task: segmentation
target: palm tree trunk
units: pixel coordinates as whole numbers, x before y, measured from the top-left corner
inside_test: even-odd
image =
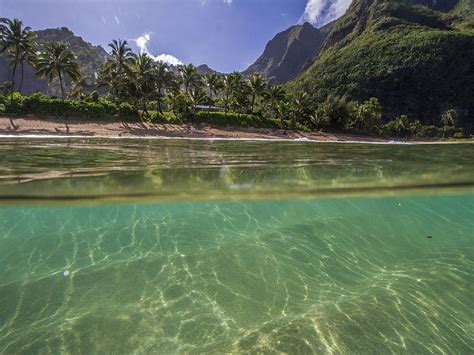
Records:
[[[143,99],[143,106],[144,116],[148,118],[149,118],[149,113],[147,107],[147,103],[146,99]]]
[[[162,107],[161,98],[158,98],[157,103],[157,107],[160,114],[163,115]]]
[[[226,93],[226,98],[225,109],[225,113],[229,112],[228,111],[229,101],[229,94],[227,90]]]
[[[254,109],[256,97],[256,94],[254,93],[252,93],[251,111],[252,115],[254,113]]]
[[[11,93],[11,98],[13,98],[14,89],[15,85],[15,78],[16,72],[18,61],[18,53],[16,53],[15,56],[14,65],[13,70],[11,84],[12,82]]]
[[[208,111],[209,113],[211,109],[212,97],[212,90],[210,87],[209,92],[209,104]]]
[[[60,81],[61,91],[62,95],[62,99],[66,98],[65,97],[65,94],[63,84],[63,82],[60,70],[58,70],[58,77]]]
[[[18,91],[19,91],[20,95],[21,94],[23,82],[24,76],[24,60],[22,60],[21,63],[21,78]]]

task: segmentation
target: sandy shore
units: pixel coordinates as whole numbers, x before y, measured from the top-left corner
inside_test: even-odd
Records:
[[[300,139],[306,139],[315,141],[360,142],[387,142],[387,140],[373,137],[344,134],[337,134],[321,132],[309,132],[271,129],[246,128],[217,128],[202,124],[187,124],[181,125],[119,122],[78,120],[70,119],[49,119],[30,117],[0,117],[0,136],[56,136],[93,137],[130,138],[134,137],[192,138],[250,139],[287,139],[291,140]]]
[[[105,137],[155,137],[178,138],[230,138],[253,139],[307,139],[321,141],[384,141],[377,138],[317,132],[308,132],[284,130],[249,128],[217,128],[202,124],[193,125],[189,124],[181,125],[120,122],[52,119],[40,119],[32,117],[0,117],[0,136],[28,136],[37,135],[52,136]]]

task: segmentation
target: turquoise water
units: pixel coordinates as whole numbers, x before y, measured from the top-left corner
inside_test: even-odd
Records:
[[[340,144],[162,141],[21,141],[0,143],[0,193],[3,203],[0,213],[0,353],[80,353],[87,354],[223,352],[356,353],[472,353],[474,349],[474,233],[473,146],[381,146]]]

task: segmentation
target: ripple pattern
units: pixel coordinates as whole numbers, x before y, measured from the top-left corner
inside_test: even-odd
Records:
[[[123,205],[108,205],[96,207],[2,208],[0,213],[0,353],[72,353],[77,354],[106,353],[230,352],[249,353],[474,353],[474,195],[450,197],[419,197],[298,201],[229,202]]]

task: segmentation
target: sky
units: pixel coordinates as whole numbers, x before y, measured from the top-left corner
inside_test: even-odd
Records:
[[[35,30],[60,27],[67,27],[87,41],[106,48],[112,39],[125,39],[136,52],[146,52],[158,60],[162,60],[175,64],[181,63],[206,64],[212,68],[221,72],[241,71],[255,61],[262,52],[267,42],[280,32],[293,25],[307,21],[318,27],[327,23],[342,15],[350,4],[351,0],[0,0],[0,17],[19,18],[26,25]]]

